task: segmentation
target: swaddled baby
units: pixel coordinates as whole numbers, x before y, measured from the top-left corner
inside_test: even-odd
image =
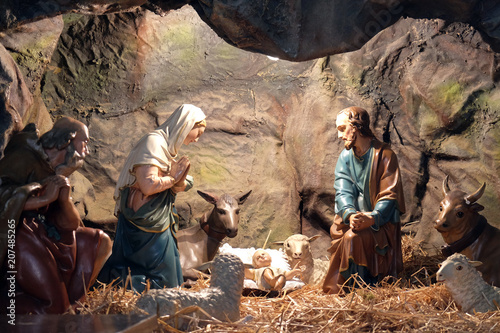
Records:
[[[256,283],[259,289],[266,290],[281,290],[285,284],[287,280],[291,280],[294,276],[300,275],[301,271],[297,266],[288,271],[281,268],[271,266],[272,259],[269,253],[264,250],[257,250],[252,257],[252,263],[254,268],[245,268],[245,278],[254,280]]]

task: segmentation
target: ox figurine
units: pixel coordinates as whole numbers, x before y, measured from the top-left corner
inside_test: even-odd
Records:
[[[225,193],[219,197],[209,193],[197,191],[200,196],[210,203],[214,205],[213,209],[202,216],[199,224],[185,229],[177,231],[177,239],[181,265],[183,274],[185,280],[195,280],[199,277],[199,273],[193,269],[202,265],[202,264],[213,260],[218,250],[222,240],[227,237],[234,238],[238,232],[239,214],[240,210],[239,205],[244,203],[252,191],[247,192],[239,197],[233,197]]]
[[[440,210],[438,218],[434,223],[435,229],[440,232],[446,244],[442,249],[442,253],[447,257],[455,253],[460,253],[466,255],[470,260],[480,261],[484,264],[477,268],[482,274],[485,281],[496,286],[500,286],[500,271],[498,268],[500,261],[500,230],[489,224],[484,216],[478,213],[485,208],[477,202],[483,194],[485,189],[485,183],[471,195],[459,190],[450,190],[447,176],[443,182],[443,190],[444,198],[440,204]]]

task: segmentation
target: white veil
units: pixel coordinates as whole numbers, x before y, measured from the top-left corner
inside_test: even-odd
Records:
[[[206,118],[204,112],[199,108],[190,104],[183,104],[173,112],[171,116],[161,125],[153,131],[145,135],[136,145],[130,153],[124,165],[115,188],[114,197],[116,201],[115,210],[116,215],[120,200],[120,191],[125,187],[134,185],[136,179],[134,173],[134,167],[141,165],[153,165],[158,167],[163,173],[169,173],[171,163],[175,158],[186,137],[192,129],[195,123],[202,121]]]

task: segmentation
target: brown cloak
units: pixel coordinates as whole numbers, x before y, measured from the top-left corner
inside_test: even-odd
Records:
[[[323,287],[324,291],[328,293],[338,293],[352,272],[353,265],[361,268],[360,276],[363,270],[369,276],[379,279],[389,275],[396,276],[403,269],[401,247],[401,234],[399,221],[394,221],[384,224],[378,231],[368,228],[359,232],[353,232],[347,224],[343,223],[341,216],[336,215],[330,233],[333,240],[329,251],[332,255],[329,269]],[[397,157],[387,144],[374,139],[373,143],[374,155],[369,184],[370,200],[373,207],[380,200],[396,200],[401,214],[405,212],[405,206],[401,179]]]
[[[33,125],[13,136],[6,147],[4,157],[0,161],[0,246],[2,257],[2,281],[6,281],[5,274],[15,274],[16,288],[16,313],[61,313],[67,311],[69,306],[84,295],[92,273],[99,246],[101,231],[82,227],[72,230],[60,228],[58,222],[62,221],[61,209],[57,201],[36,211],[22,211],[27,199],[41,190],[48,177],[56,175],[48,162],[48,158],[38,141],[38,134]],[[2,303],[7,302],[5,290],[6,286],[2,286]],[[13,238],[14,246],[7,241]],[[15,228],[15,238],[10,235]]]

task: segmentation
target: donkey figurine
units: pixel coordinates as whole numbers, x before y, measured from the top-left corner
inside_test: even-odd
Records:
[[[198,191],[196,192],[208,202],[214,205],[213,209],[202,216],[199,224],[188,228],[177,231],[177,240],[181,264],[183,275],[185,280],[189,279],[194,280],[198,279],[199,275],[193,268],[201,266],[202,264],[213,260],[218,250],[222,240],[227,237],[234,238],[238,232],[239,214],[240,210],[239,205],[244,203],[252,191],[247,192],[239,197],[233,197],[227,194],[223,194],[219,197],[209,193]]]

